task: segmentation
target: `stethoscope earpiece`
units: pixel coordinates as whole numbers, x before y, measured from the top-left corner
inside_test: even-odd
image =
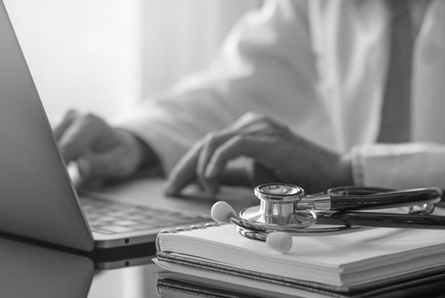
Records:
[[[232,216],[236,216],[236,212],[235,211],[231,205],[224,201],[218,201],[212,206],[211,211],[211,217],[216,221],[222,223],[231,223],[230,218]]]
[[[266,243],[271,249],[280,253],[285,254],[289,252],[293,245],[293,241],[292,237],[289,233],[285,232],[276,232],[272,233],[267,234]]]

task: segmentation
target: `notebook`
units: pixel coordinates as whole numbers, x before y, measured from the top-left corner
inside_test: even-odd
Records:
[[[222,224],[208,224],[200,228],[182,229],[162,232],[158,235],[157,246],[157,263],[165,269],[186,274],[195,274],[201,272],[202,277],[210,278],[211,273],[224,273],[222,276],[234,276],[274,284],[281,284],[289,287],[314,289],[338,293],[349,293],[379,288],[426,275],[444,272],[445,266],[445,230],[398,229],[394,228],[370,228],[347,234],[327,236],[294,237],[294,244],[288,254],[281,254],[271,249],[263,242],[251,240],[241,236],[233,225]],[[223,280],[221,274],[217,280]]]
[[[2,1],[0,7],[0,186],[0,232],[16,235],[90,254],[102,268],[125,266],[147,261],[155,253],[154,242],[156,235],[161,229],[196,222],[208,221],[209,217],[198,214],[164,210],[157,208],[115,205],[111,207],[105,207],[107,198],[96,198],[93,205],[83,210],[80,203],[89,199],[79,199],[59,151],[50,125],[6,10]],[[106,209],[111,210],[113,214],[104,214]],[[87,219],[91,219],[92,227],[88,225]],[[119,214],[124,219],[115,219]],[[95,210],[101,214],[91,214]],[[131,214],[140,218],[130,218]],[[122,207],[126,210],[116,210]],[[106,222],[100,220],[106,218]]]
[[[398,298],[411,298],[424,297],[435,298],[443,297],[445,286],[443,280],[445,277],[445,273],[438,274],[434,276],[427,276],[388,286],[376,287],[367,291],[356,293],[337,293],[320,290],[310,289],[306,287],[295,288],[259,281],[253,281],[237,276],[228,276],[221,273],[199,274],[194,275],[168,272],[164,271],[158,273],[157,288],[157,292],[161,298],[183,298],[187,297],[192,298],[198,297],[215,298],[246,298],[250,297],[261,298],[295,298],[299,297],[304,298],[308,297],[315,298]]]

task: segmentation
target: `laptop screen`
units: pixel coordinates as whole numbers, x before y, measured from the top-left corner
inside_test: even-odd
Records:
[[[14,31],[3,2],[0,2],[0,166],[0,231],[82,250],[93,250],[93,239],[85,220],[72,185],[54,139],[50,125]]]

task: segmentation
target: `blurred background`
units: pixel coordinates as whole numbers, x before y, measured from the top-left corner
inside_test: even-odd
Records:
[[[262,0],[92,0],[4,0],[17,35],[46,110],[51,122],[55,122],[70,108],[75,108],[81,111],[91,111],[107,119],[127,108],[133,103],[165,88],[186,74],[205,68],[220,43],[238,17],[247,11],[261,6]]]

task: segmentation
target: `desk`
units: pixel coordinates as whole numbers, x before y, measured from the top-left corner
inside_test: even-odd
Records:
[[[0,257],[3,261],[0,267],[0,281],[1,297],[30,297],[99,298],[159,298],[156,287],[157,278],[156,273],[161,270],[153,264],[95,272],[93,262],[85,257],[55,250],[15,239],[0,236]],[[127,183],[103,189],[102,193],[122,201],[134,202],[140,204],[156,204],[173,208],[179,208],[202,212],[209,212],[213,202],[202,198],[192,188],[186,191],[195,198],[167,198],[163,196],[163,181],[159,179],[137,179]],[[226,188],[218,198],[226,200],[238,210],[258,202],[249,189],[242,189]],[[443,291],[436,296],[429,295],[428,297],[443,297]]]

